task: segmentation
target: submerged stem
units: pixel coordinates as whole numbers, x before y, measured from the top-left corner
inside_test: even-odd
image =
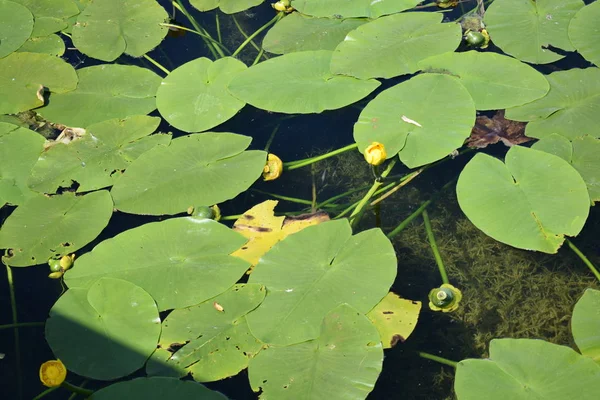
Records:
[[[202,28],[191,14],[187,10],[183,5],[181,0],[174,0],[173,6],[184,14],[197,31],[201,32],[208,37],[203,37],[205,42],[212,54],[215,59],[218,59],[220,55],[220,57],[226,57],[222,51],[219,46],[215,46],[214,43],[215,41],[206,30]]]
[[[256,36],[269,27],[274,24],[281,19],[284,15],[284,13],[278,13],[276,16],[264,25],[255,31],[252,35],[248,36],[244,42],[236,49],[232,55],[234,57],[238,55],[245,47],[248,43],[252,42],[252,41]]]
[[[355,143],[330,152],[322,155],[301,160],[294,161],[286,163],[284,163],[284,170],[292,170],[306,166],[314,163],[334,156],[342,153],[349,150],[356,148],[358,145]]]
[[[168,23],[160,23],[161,26],[177,28],[178,29],[193,33],[205,39],[210,41],[215,45],[219,47],[223,50],[230,54],[230,50],[221,43],[212,38],[211,36],[201,32],[194,29],[187,28],[179,25]]]
[[[448,277],[438,248],[435,239],[428,214],[427,210],[423,209],[422,215],[424,220],[425,226],[427,232],[427,236],[437,264],[440,274],[443,283],[449,284]]]
[[[13,278],[11,266],[5,265],[6,269],[7,276],[7,280],[9,285],[9,293],[11,305],[12,317],[12,324],[15,325],[14,330],[15,363],[16,367],[17,374],[17,394],[19,399],[23,399],[23,385],[21,365],[20,344],[20,339],[18,323],[18,318]]]
[[[145,54],[142,56],[154,65],[161,70],[167,75],[171,74],[169,73],[171,72],[155,60],[146,54]]]
[[[434,361],[446,365],[456,368],[458,363],[458,362],[453,361],[439,356],[433,355],[429,353],[418,351],[417,353],[420,357]]]
[[[43,322],[25,322],[23,323],[15,323],[0,325],[0,330],[13,328],[32,327],[42,327],[46,324]]]
[[[569,247],[586,265],[599,281],[600,281],[600,273],[598,270],[588,258],[568,239],[565,239]]]
[[[375,180],[371,188],[365,195],[361,201],[358,204],[352,213],[349,218],[351,225],[355,226],[358,222],[364,211],[366,205],[369,200],[374,196],[376,192],[382,184],[379,180]],[[385,171],[380,176],[385,177],[390,173],[396,162],[396,159],[393,159],[388,165]]]

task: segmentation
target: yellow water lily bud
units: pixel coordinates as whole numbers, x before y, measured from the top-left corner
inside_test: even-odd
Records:
[[[42,384],[48,387],[55,387],[60,386],[65,379],[67,372],[66,368],[62,362],[58,360],[50,360],[43,363],[40,368],[39,372],[39,376]]]
[[[449,284],[443,284],[438,288],[432,289],[429,294],[429,308],[433,311],[451,312],[457,309],[462,298],[462,292],[457,288]]]
[[[52,272],[47,276],[51,279],[61,279],[64,274],[64,272],[62,271],[54,271],[56,272]]]
[[[367,147],[364,153],[365,160],[370,164],[376,166],[382,164],[386,160],[387,156],[384,145],[378,142],[374,142]]]
[[[280,11],[286,11],[287,7],[282,1],[277,1],[279,2],[273,3],[271,5],[275,10]]]
[[[271,153],[269,153],[267,158],[267,162],[263,170],[262,176],[265,181],[269,181],[277,179],[282,174],[283,168],[283,164],[281,159],[275,155]]]

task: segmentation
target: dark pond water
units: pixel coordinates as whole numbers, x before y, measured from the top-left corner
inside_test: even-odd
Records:
[[[426,294],[441,282],[420,218],[393,240],[399,261],[398,278],[391,289],[406,298],[423,301],[423,311],[415,331],[407,341],[386,352],[383,371],[369,399],[452,399],[453,369],[418,357],[417,350],[456,360],[486,356],[486,344],[492,337],[536,337],[572,346],[568,327],[570,311],[585,287],[599,287],[579,260],[567,248],[552,256],[518,250],[497,243],[483,235],[467,221],[458,207],[453,188],[440,194],[438,189],[456,177],[470,157],[464,156],[428,171],[381,207],[382,229],[388,232],[432,195],[438,199],[429,210],[442,256],[447,266],[451,281],[459,284],[465,294],[464,307],[452,316],[428,312]],[[407,78],[388,80],[367,99],[345,109],[284,119],[279,115],[246,106],[237,116],[213,130],[235,132],[253,137],[252,148],[263,149],[276,125],[281,125],[269,150],[287,161],[321,153],[352,143],[352,127],[365,103],[382,90]],[[271,192],[310,200],[314,179],[320,201],[345,190],[372,182],[371,172],[357,154],[352,153],[319,165],[312,176],[310,168],[293,172],[270,184],[258,183],[255,188]],[[45,341],[42,327],[20,329],[21,367],[16,369],[12,329],[0,330],[0,353],[6,354],[0,361],[0,394],[3,399],[17,399],[19,381],[23,384],[23,398],[30,399],[44,390],[37,376],[39,365],[53,356]],[[47,266],[13,269],[19,320],[23,322],[44,321],[62,289],[60,282],[47,279]],[[150,55],[170,70],[197,57],[211,55],[201,39],[191,33],[180,37],[168,38]],[[575,242],[596,265],[600,264],[600,251],[596,238],[600,236],[600,216],[596,206],[592,211],[585,229]],[[99,242],[138,225],[157,219],[116,213],[100,237],[78,253],[88,251]],[[238,376],[208,385],[235,400],[256,399],[249,386],[246,372],[241,372]],[[270,20],[274,14],[269,4],[264,4],[235,16],[246,33],[252,32]],[[237,214],[270,196],[252,190],[223,205],[223,215]],[[244,39],[229,16],[218,14],[226,46],[234,50]],[[0,272],[0,325],[12,322],[6,274]],[[576,56],[543,68],[542,72],[588,65]],[[65,56],[72,64],[83,67],[98,63],[74,50],[68,50]],[[216,11],[202,14],[192,12],[204,28],[214,33]],[[450,21],[473,7],[475,1],[468,1],[446,16]],[[145,66],[163,74],[146,61],[123,57],[117,62]],[[278,212],[299,212],[303,208],[293,203],[280,202]],[[507,149],[501,143],[485,151],[501,157]],[[252,50],[242,53],[241,59],[249,65],[257,54]],[[375,226],[375,217],[366,214],[361,229]],[[59,391],[45,397],[49,399],[66,399],[68,394]],[[182,135],[163,121],[160,130]],[[0,220],[4,220],[12,210],[4,207],[0,212]],[[176,22],[189,26],[184,16],[176,14]],[[68,380],[79,385],[84,379],[70,375]],[[169,1],[161,1],[167,11],[172,12]],[[92,382],[90,388],[103,386]],[[402,167],[393,172],[402,173]]]

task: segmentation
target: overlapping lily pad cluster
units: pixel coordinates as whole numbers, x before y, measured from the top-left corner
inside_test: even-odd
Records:
[[[458,180],[457,193],[461,209],[478,228],[497,240],[519,248],[555,253],[567,236],[576,236],[585,224],[591,206],[600,199],[600,50],[598,32],[600,1],[586,5],[580,0],[494,0],[481,22],[495,44],[508,55],[465,48],[462,24],[443,21],[442,13],[413,10],[419,0],[293,0],[276,16],[253,66],[248,66],[216,39],[207,40],[214,59],[198,54],[162,77],[148,68],[112,63],[121,56],[146,57],[167,36],[169,15],[156,0],[0,0],[0,205],[18,206],[1,226],[0,241],[5,265],[22,268],[68,257],[96,239],[116,212],[175,217],[130,229],[80,255],[70,270],[53,261],[68,288],[55,304],[46,325],[46,340],[68,370],[93,379],[111,381],[145,368],[148,377],[108,386],[93,395],[106,399],[133,392],[140,398],[157,391],[172,391],[182,398],[223,398],[200,385],[177,380],[189,373],[198,383],[219,380],[248,368],[250,385],[265,398],[366,398],[382,369],[383,350],[410,336],[421,305],[388,292],[396,276],[397,262],[392,245],[379,228],[353,233],[347,220],[328,221],[321,216],[305,224],[272,217],[273,203],[266,203],[244,213],[233,228],[200,216],[180,216],[188,210],[227,202],[248,189],[265,173],[265,179],[277,179],[281,160],[260,150],[250,150],[251,132],[211,132],[248,104],[266,111],[290,114],[309,114],[342,108],[373,95],[384,79],[397,78],[365,104],[352,132],[358,148],[374,166],[396,158],[410,169],[429,165],[456,153],[470,136],[478,111],[505,110],[506,119],[528,122],[525,135],[540,139],[532,148],[513,146],[502,160],[480,153],[467,164]],[[233,14],[255,6],[270,7],[261,0],[189,0],[195,9]],[[574,50],[580,53],[591,66],[544,75],[529,64],[553,63]],[[476,362],[464,361],[456,388],[461,399],[481,398],[489,383],[475,389],[464,376],[483,373]],[[46,140],[15,116],[30,109],[62,134],[54,140]],[[67,36],[79,52],[106,63],[77,69],[62,59]],[[545,345],[516,343],[505,350],[498,341],[486,363],[502,363],[501,354],[524,346],[546,355]],[[577,393],[600,397],[597,381],[578,382],[579,372],[572,370]],[[162,119],[187,135],[176,138],[156,130]],[[587,374],[600,375],[597,363],[580,361]],[[278,55],[258,63],[263,51]],[[172,2],[188,17],[182,1]],[[576,356],[563,349],[567,361]],[[160,117],[147,116],[157,109]]]

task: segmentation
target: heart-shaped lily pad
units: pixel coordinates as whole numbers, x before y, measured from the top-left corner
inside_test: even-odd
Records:
[[[33,16],[28,8],[16,2],[5,0],[0,0],[0,58],[4,57],[16,50],[29,38],[33,29]]]
[[[156,347],[161,331],[160,320],[157,307],[152,297],[145,291],[132,283],[120,279],[104,278],[95,282],[87,289],[78,288],[68,290],[54,305],[50,311],[50,316],[46,323],[46,338],[55,355],[64,362],[68,369],[80,375],[99,380],[112,380],[128,375],[141,367]]]
[[[589,213],[589,197],[585,183],[579,174],[569,163],[557,156],[540,151],[519,146],[513,146],[506,155],[505,163],[493,157],[479,153],[465,167],[460,175],[456,190],[460,207],[473,224],[489,236],[499,241],[518,248],[541,251],[555,254],[563,242],[565,235],[575,236],[581,231]]]
[[[568,32],[570,40],[576,49],[584,58],[600,67],[600,26],[597,21],[600,21],[600,2],[593,2],[580,9],[571,20]]]

